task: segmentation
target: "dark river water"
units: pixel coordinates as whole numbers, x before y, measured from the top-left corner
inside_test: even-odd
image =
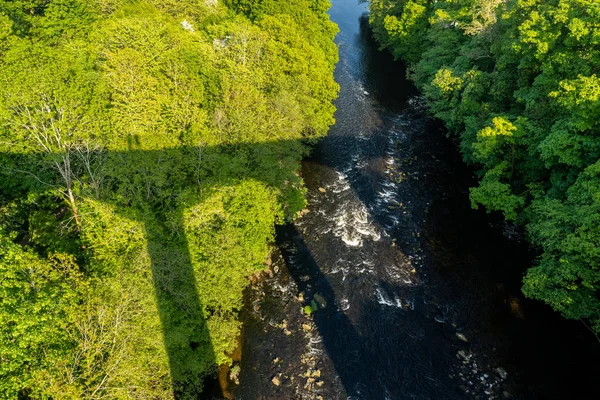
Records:
[[[533,260],[519,230],[470,207],[468,189],[474,179],[440,125],[427,116],[417,92],[405,78],[405,68],[377,49],[369,30],[365,5],[352,0],[334,0],[330,15],[340,28],[337,40],[341,57],[335,76],[341,87],[335,126],[304,163],[302,173],[308,188],[309,211],[295,224],[278,228],[271,275],[247,289],[239,382],[230,386],[228,395],[237,399],[588,399],[600,399],[599,345],[581,322],[565,321],[542,305],[524,299],[519,290],[522,273]],[[302,308],[311,304],[316,311],[309,315]]]

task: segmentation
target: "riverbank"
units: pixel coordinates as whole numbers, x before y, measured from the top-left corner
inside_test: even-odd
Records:
[[[471,209],[467,191],[474,178],[438,122],[428,116],[410,84],[406,82],[404,69],[387,54],[378,52],[364,17],[365,7],[341,0],[333,1],[332,18],[339,26],[340,63],[335,76],[341,86],[336,125],[303,164],[302,176],[308,188],[309,212],[294,225],[278,228],[277,242],[282,255],[275,258],[279,272],[245,294],[243,353],[239,386],[233,390],[237,399],[305,398],[310,399],[362,398],[367,399],[498,399],[502,398],[541,399],[586,398],[593,390],[597,367],[591,367],[599,354],[597,344],[585,327],[565,321],[540,304],[524,299],[519,290],[522,273],[534,257],[513,227],[492,216]],[[317,299],[326,303],[309,316],[303,309]]]
[[[500,213],[507,219],[525,227],[528,239],[539,254],[527,269],[522,282],[522,291],[529,297],[546,303],[567,319],[584,321],[596,334],[600,334],[600,269],[600,202],[600,141],[597,136],[600,113],[598,98],[599,81],[595,73],[600,60],[600,47],[594,38],[600,34],[597,24],[598,10],[586,3],[508,2],[494,1],[457,2],[450,0],[430,1],[372,0],[370,4],[370,22],[379,45],[410,64],[410,77],[421,91],[430,112],[445,123],[448,134],[457,144],[464,161],[473,167],[478,177],[469,190],[472,206]]]

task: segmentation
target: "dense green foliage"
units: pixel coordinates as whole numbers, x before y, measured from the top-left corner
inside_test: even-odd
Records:
[[[541,251],[540,260],[527,272],[523,288],[525,295],[545,301],[568,318],[587,319],[600,331],[600,87],[600,3],[596,0],[373,0],[371,20],[376,37],[383,46],[410,63],[410,75],[423,92],[434,115],[445,122],[450,134],[458,141],[465,161],[478,167],[480,179],[479,186],[470,190],[473,205],[504,213],[506,218],[527,225],[533,242]]]
[[[309,144],[325,134],[333,121],[333,100],[339,91],[332,75],[338,52],[332,40],[337,29],[327,16],[328,0],[258,1],[111,0],[0,0],[0,269],[0,398],[196,398],[200,396],[204,379],[230,360],[240,328],[237,317],[248,275],[262,268],[276,223],[292,218],[305,206],[303,186],[298,174],[299,161],[307,152]]]

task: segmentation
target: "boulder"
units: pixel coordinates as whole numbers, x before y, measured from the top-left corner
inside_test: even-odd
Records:
[[[468,343],[468,340],[465,335],[459,332],[456,332],[456,337],[460,340],[466,343]]]
[[[503,367],[499,367],[495,369],[496,373],[503,379],[507,379],[506,378],[508,375],[507,371],[502,368]]]
[[[327,303],[325,299],[319,294],[315,294],[313,297],[315,302],[322,308],[326,308],[327,307]]]

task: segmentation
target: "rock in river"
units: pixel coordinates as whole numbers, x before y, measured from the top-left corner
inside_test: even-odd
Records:
[[[456,332],[456,337],[460,340],[466,343],[468,343],[468,340],[465,335],[459,332]]]
[[[315,294],[313,297],[315,301],[321,308],[325,308],[327,307],[327,303],[325,299],[320,295],[319,294]]]
[[[499,367],[495,369],[495,370],[499,376],[503,379],[506,379],[508,375],[508,373],[501,367]]]

